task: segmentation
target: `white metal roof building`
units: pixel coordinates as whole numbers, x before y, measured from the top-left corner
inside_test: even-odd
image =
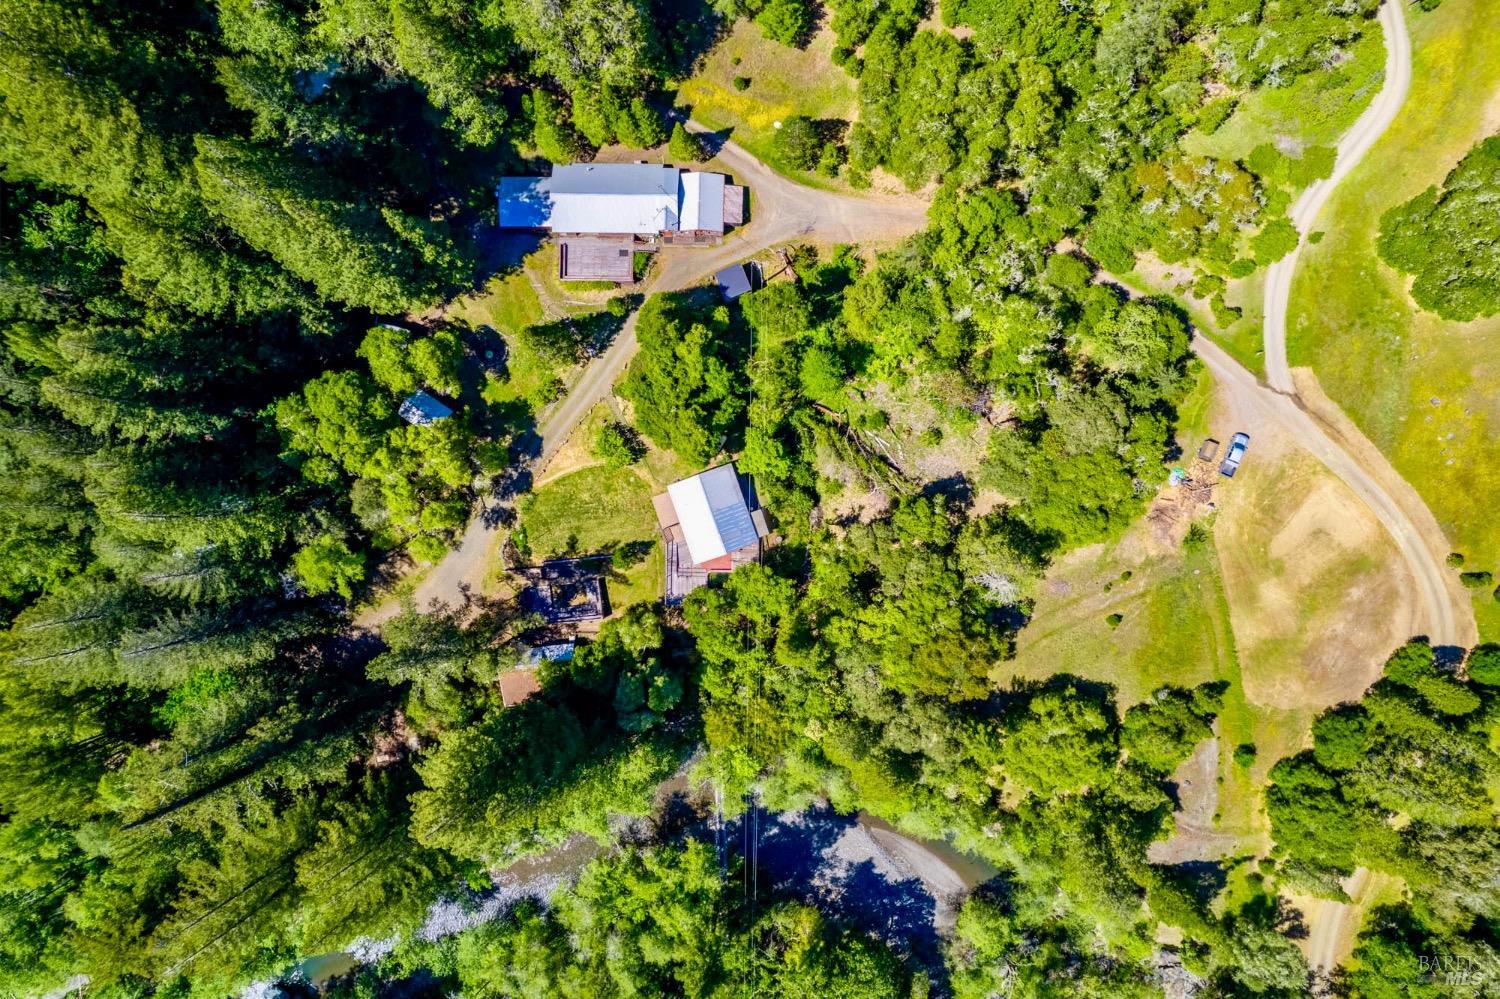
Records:
[[[724,208],[725,178],[723,174],[700,172],[683,172],[680,176],[681,195],[679,229],[683,231],[702,230],[722,233],[725,227]]]
[[[720,174],[691,171],[655,164],[574,164],[556,166],[551,177],[503,177],[498,187],[500,228],[549,229],[554,233],[655,235],[664,232],[699,231],[724,232],[725,177]]]
[[[668,492],[693,564],[702,565],[756,543],[760,536],[750,512],[734,466],[730,464],[717,467],[670,485]]]

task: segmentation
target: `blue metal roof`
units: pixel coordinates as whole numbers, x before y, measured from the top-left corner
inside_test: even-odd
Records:
[[[715,467],[701,474],[699,479],[711,513],[726,552],[733,552],[756,542],[758,538],[739,479],[732,464]]]
[[[751,287],[750,279],[746,267],[742,264],[736,264],[722,270],[715,275],[715,279],[725,297],[732,300],[750,291]]]

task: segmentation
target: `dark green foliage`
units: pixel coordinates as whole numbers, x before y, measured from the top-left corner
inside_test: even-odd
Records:
[[[597,428],[591,448],[593,454],[602,460],[610,467],[623,467],[639,461],[645,454],[645,447],[633,429],[623,424],[615,422],[605,422]]]
[[[1234,748],[1233,757],[1235,764],[1242,768],[1249,768],[1257,758],[1257,747],[1252,743],[1241,743]]]
[[[432,302],[441,291],[466,277],[458,252],[442,229],[392,208],[366,203],[313,166],[282,153],[231,141],[199,138],[195,172],[207,207],[255,248],[268,254],[294,275],[313,284],[327,298],[380,311],[399,312]]]
[[[535,90],[530,94],[530,110],[533,124],[532,141],[543,157],[557,164],[569,164],[583,158],[588,151],[586,143],[575,129],[566,109],[558,99],[545,91]]]
[[[1500,224],[1492,208],[1496,190],[1500,190],[1500,136],[1481,141],[1448,175],[1441,189],[1433,187],[1382,216],[1378,248],[1383,261],[1415,277],[1410,293],[1417,304],[1448,319],[1466,321],[1500,312]]]
[[[751,84],[750,78],[742,76],[737,76],[733,78],[732,83],[736,90],[743,91],[747,90]]]
[[[1461,568],[1465,563],[1465,557],[1462,553],[1456,552],[1451,552],[1446,558],[1446,563],[1449,568]]]
[[[773,147],[778,159],[791,168],[801,170],[811,170],[817,165],[823,141],[816,123],[806,116],[796,115],[783,120],[775,136]]]
[[[1492,573],[1487,570],[1462,572],[1459,577],[1461,583],[1465,586],[1472,589],[1482,589],[1490,587],[1494,581]]]
[[[661,446],[672,449],[696,465],[704,465],[722,449],[734,449],[729,436],[739,431],[747,401],[740,371],[746,349],[745,334],[722,306],[706,313],[693,292],[652,296],[640,310],[636,329],[641,351],[632,362],[620,391],[636,405],[636,422],[641,431]]]

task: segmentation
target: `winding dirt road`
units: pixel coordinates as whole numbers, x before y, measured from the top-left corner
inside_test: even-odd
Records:
[[[1270,392],[1257,394],[1264,416],[1281,424],[1361,498],[1391,534],[1412,575],[1423,607],[1427,634],[1436,645],[1471,645],[1478,639],[1470,600],[1444,568],[1448,542],[1428,507],[1381,453],[1322,392],[1310,370],[1293,373],[1288,362],[1286,340],[1291,287],[1302,246],[1337,185],[1347,177],[1393,121],[1407,98],[1412,76],[1411,43],[1401,5],[1395,0],[1385,0],[1378,13],[1387,52],[1382,90],[1339,142],[1333,174],[1311,185],[1292,206],[1291,218],[1302,238],[1293,252],[1269,268],[1264,289],[1263,314],[1264,359]],[[1331,971],[1347,955],[1360,921],[1369,872],[1361,868],[1345,883],[1353,905],[1320,899],[1305,906],[1309,932],[1305,948],[1310,966],[1323,972]],[[1217,347],[1199,338],[1196,348],[1220,383],[1234,386],[1231,390],[1249,395],[1248,374]]]
[[[708,167],[727,170],[737,183],[749,187],[752,200],[752,220],[715,247],[663,247],[650,276],[636,290],[644,294],[681,290],[698,284],[715,272],[769,247],[800,240],[819,244],[852,243],[864,245],[889,244],[923,229],[926,223],[927,202],[912,196],[842,194],[808,187],[780,176],[733,141],[725,141]],[[568,393],[545,413],[537,429],[541,448],[531,470],[537,476],[596,404],[607,399],[637,349],[636,314],[631,315],[607,350],[590,362]],[[413,603],[421,610],[438,603],[460,608],[469,594],[481,594],[499,543],[498,523],[482,500],[457,544],[414,588]],[[374,628],[400,612],[400,603],[392,600],[359,616],[357,626]],[[711,134],[702,125],[686,122],[690,131]]]
[[[1412,76],[1411,42],[1400,3],[1386,0],[1378,14],[1387,53],[1382,89],[1339,142],[1332,175],[1309,186],[1291,208],[1291,219],[1303,238],[1292,252],[1268,269],[1264,290],[1263,333],[1267,383],[1292,407],[1280,406],[1278,419],[1297,433],[1297,439],[1355,491],[1390,532],[1411,572],[1422,606],[1426,633],[1436,645],[1470,645],[1477,639],[1471,601],[1444,567],[1449,543],[1427,506],[1372,443],[1323,395],[1310,371],[1294,374],[1288,363],[1286,341],[1291,285],[1305,239],[1338,184],[1354,169],[1395,118],[1407,98]],[[1299,387],[1299,380],[1308,390],[1305,396]]]

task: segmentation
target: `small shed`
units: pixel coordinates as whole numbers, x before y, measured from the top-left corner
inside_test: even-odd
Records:
[[[452,416],[453,410],[434,396],[424,390],[418,390],[400,404],[398,412],[402,419],[413,425],[429,425]]]
[[[734,300],[751,290],[751,279],[746,265],[736,264],[722,270],[715,275],[715,280],[721,292],[727,300]]]

